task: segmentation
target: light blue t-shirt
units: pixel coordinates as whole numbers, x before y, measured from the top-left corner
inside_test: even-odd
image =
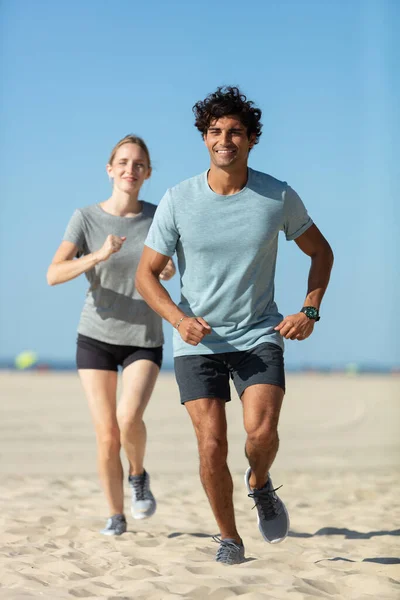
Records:
[[[160,202],[144,245],[166,256],[172,256],[176,251],[181,279],[181,300],[178,307],[187,315],[203,317],[213,330],[195,347],[183,341],[178,331],[174,329],[174,356],[231,352],[250,349],[264,342],[274,343],[283,348],[282,336],[273,329],[283,319],[274,301],[274,281],[279,232],[284,231],[287,240],[294,240],[311,226],[312,222],[299,196],[287,184],[261,172],[248,168],[248,183],[239,193],[225,196],[214,193],[209,186],[206,172],[187,180],[168,190]]]

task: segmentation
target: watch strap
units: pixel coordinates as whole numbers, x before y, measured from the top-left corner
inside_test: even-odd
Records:
[[[316,322],[320,320],[319,310],[317,308],[310,306],[305,306],[299,311],[305,314],[309,319],[312,319],[316,321]]]

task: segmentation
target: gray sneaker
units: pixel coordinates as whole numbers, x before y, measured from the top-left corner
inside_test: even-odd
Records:
[[[243,543],[239,544],[234,540],[229,538],[222,539],[218,536],[213,536],[213,540],[220,544],[219,548],[216,554],[216,562],[225,563],[223,564],[231,565],[243,563],[245,559],[244,553],[245,551]]]
[[[150,489],[150,476],[145,470],[142,475],[136,476],[129,476],[129,483],[132,492],[131,509],[131,514],[134,519],[143,519],[151,517],[156,512],[156,501]]]
[[[109,518],[106,525],[105,529],[101,530],[100,533],[104,535],[113,536],[118,536],[126,532],[127,528],[127,524],[125,516],[122,514],[116,514]]]
[[[274,489],[270,475],[268,473],[268,480],[265,486],[260,489],[252,489],[249,483],[251,468],[249,467],[246,472],[245,477],[245,482],[248,492],[248,496],[254,500],[258,515],[258,523],[259,529],[264,539],[270,543],[278,543],[283,541],[286,537],[288,533],[290,524],[288,513],[284,504],[276,494],[276,489]]]

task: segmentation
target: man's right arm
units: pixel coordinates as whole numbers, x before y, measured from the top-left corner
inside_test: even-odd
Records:
[[[159,281],[159,277],[170,257],[159,253],[145,245],[137,271],[135,283],[137,290],[150,307],[162,317],[168,321],[173,327],[177,328],[183,340],[187,343],[194,346],[198,345],[206,334],[211,333],[211,328],[202,317],[189,317],[185,315],[173,301],[167,291]]]

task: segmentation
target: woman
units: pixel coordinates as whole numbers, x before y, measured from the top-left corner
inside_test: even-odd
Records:
[[[75,211],[68,225],[63,239],[48,270],[47,279],[50,285],[63,283],[85,273],[90,285],[79,324],[76,356],[79,375],[88,401],[96,432],[99,474],[110,509],[110,517],[102,533],[106,535],[121,535],[127,528],[123,502],[123,473],[120,451],[122,445],[130,465],[129,482],[132,493],[131,513],[134,519],[148,518],[155,512],[156,502],[150,488],[150,478],[143,465],[146,441],[146,431],[143,414],[152,392],[161,366],[163,337],[161,320],[140,297],[134,286],[135,274],[146,236],[156,209],[155,205],[139,200],[140,187],[151,174],[151,164],[148,148],[141,138],[129,135],[118,142],[112,151],[106,168],[113,185],[112,195],[108,200]],[[116,397],[118,364],[122,367],[123,392],[117,409]],[[169,280],[176,271],[171,260],[159,278]]]

